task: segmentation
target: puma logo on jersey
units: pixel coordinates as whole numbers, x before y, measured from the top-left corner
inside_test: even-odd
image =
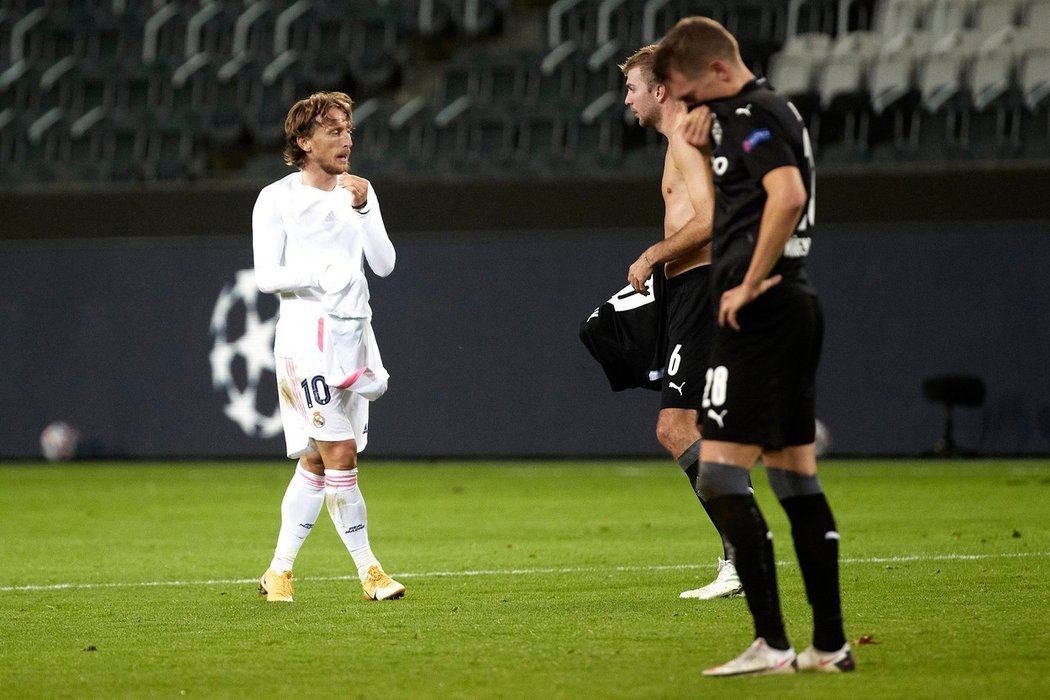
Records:
[[[744,107],[738,108],[734,111],[736,115],[743,115],[748,117],[752,117],[751,110],[751,104],[749,103]]]
[[[707,411],[707,416],[713,420],[718,424],[720,428],[724,429],[724,419],[729,409],[723,409],[720,413],[716,413],[712,408]]]
[[[684,396],[683,391],[685,382],[683,381],[680,385],[676,385],[676,384],[672,382],[668,382],[668,386],[674,389],[678,392],[680,396]]]

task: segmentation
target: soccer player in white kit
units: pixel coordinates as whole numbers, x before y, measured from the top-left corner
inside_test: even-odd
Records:
[[[259,584],[268,601],[293,601],[292,570],[296,556],[325,503],[335,527],[353,559],[367,600],[383,600],[402,597],[406,588],[386,575],[369,544],[365,503],[358,485],[357,453],[366,449],[369,401],[385,392],[387,378],[371,328],[364,260],[375,274],[386,277],[394,268],[395,252],[384,225],[375,191],[368,181],[348,172],[352,143],[352,100],[343,92],[318,92],[292,105],[285,121],[284,161],[298,170],[261,190],[252,217],[255,272],[259,290],[281,296],[274,348],[278,391],[288,456],[298,462],[281,504],[281,525],[273,558]]]

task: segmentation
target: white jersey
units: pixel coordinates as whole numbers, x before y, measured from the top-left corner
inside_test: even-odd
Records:
[[[370,183],[365,214],[353,210],[351,194],[340,186],[328,192],[304,184],[301,172],[295,172],[262,189],[253,210],[253,242],[256,281],[260,291],[280,294],[280,312],[276,332],[274,353],[279,357],[306,358],[320,354],[319,332],[326,313],[342,318],[370,319],[369,293],[364,273],[365,260],[375,274],[385,277],[394,269],[395,252],[384,225],[377,196]]]

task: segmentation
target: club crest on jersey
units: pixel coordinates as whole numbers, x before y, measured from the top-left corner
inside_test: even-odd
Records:
[[[325,419],[323,415],[318,411],[314,411],[312,418],[312,422],[315,428],[320,428],[324,427],[325,423]]]
[[[751,132],[743,142],[742,147],[745,153],[749,153],[757,146],[763,142],[771,140],[771,132],[767,129],[758,129]]]
[[[716,116],[712,115],[711,136],[716,147],[720,147],[722,142],[723,130]]]

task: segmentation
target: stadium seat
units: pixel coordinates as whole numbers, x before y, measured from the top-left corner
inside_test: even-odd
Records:
[[[133,118],[123,116],[107,123],[105,127],[107,131],[104,143],[105,152],[104,165],[104,174],[107,179],[118,181],[131,180],[142,180],[145,176],[143,166],[146,150],[148,133],[143,123]]]
[[[11,183],[22,177],[22,169],[24,164],[26,145],[26,133],[29,117],[24,110],[9,107],[0,109],[0,182]]]
[[[208,82],[209,124],[209,137],[218,145],[230,144],[240,139],[246,132],[246,124],[247,120],[245,110],[249,108],[252,97],[259,88],[261,70],[249,54],[245,53],[218,66],[213,81]]]
[[[517,136],[518,125],[509,112],[497,110],[472,114],[468,120],[468,128],[467,159],[472,168],[481,173],[493,171],[500,173],[505,172],[513,160]]]
[[[70,179],[89,181],[99,180],[105,176],[106,140],[109,134],[103,126],[106,119],[106,110],[101,106],[96,106],[86,112],[71,124],[67,148],[62,157],[64,175]]]
[[[774,88],[789,98],[802,114],[808,124],[820,107],[820,97],[817,88],[817,77],[820,73],[831,46],[831,37],[822,33],[805,33],[789,37],[782,50],[772,55],[768,74],[770,82]]]
[[[792,0],[788,3],[785,33],[785,45],[796,36],[802,34],[822,34],[830,37],[836,31],[837,11],[839,3],[835,0]]]
[[[819,74],[823,64],[823,58],[793,54],[778,53],[771,58],[769,78],[771,84],[774,88],[793,102],[808,123],[810,117],[819,109],[820,100],[815,77]]]
[[[287,51],[266,64],[263,68],[258,81],[253,82],[253,89],[248,106],[244,113],[246,117],[246,126],[254,141],[266,148],[271,148],[282,140],[284,121],[290,106],[302,96],[305,78],[304,67],[297,52]]]
[[[402,79],[402,60],[399,53],[398,34],[398,23],[395,15],[388,12],[377,12],[354,20],[351,27],[349,67],[355,78],[357,89],[361,97],[370,97],[395,88],[399,85]]]
[[[808,56],[816,56],[822,58],[832,50],[833,40],[830,34],[823,32],[805,32],[792,35],[787,38],[779,53]]]
[[[173,2],[159,6],[146,20],[143,29],[142,61],[146,66],[155,65],[167,67],[182,61],[186,55],[186,42],[188,18],[187,14],[180,5]]]
[[[887,38],[922,29],[925,25],[927,13],[931,4],[929,0],[885,0],[876,6],[874,25],[875,31]]]
[[[572,42],[574,46],[580,48],[588,53],[596,48],[597,38],[597,3],[587,2],[580,0],[559,0],[551,3],[546,15],[546,49],[553,49],[566,42]]]
[[[987,37],[1009,27],[1017,26],[1019,15],[1018,0],[977,0],[973,12],[973,30],[983,37]]]
[[[786,17],[781,3],[772,3],[765,0],[737,0],[726,4],[725,27],[737,38],[745,63],[756,73],[764,73],[768,64],[770,55],[782,45],[785,39]]]
[[[968,113],[965,107],[963,75],[967,59],[953,51],[936,51],[927,55],[918,67],[918,84],[921,100],[921,110],[916,114],[920,119],[919,146],[921,157],[933,161],[960,156],[967,146]]]
[[[962,30],[970,26],[970,19],[972,4],[970,0],[932,0],[924,28],[938,35],[942,35],[952,32]]]
[[[575,62],[576,72],[572,97],[580,106],[589,104],[609,91],[624,93],[624,77],[615,60],[610,60],[600,65],[595,66],[589,61],[580,59]]]
[[[138,118],[157,110],[161,107],[166,86],[170,81],[170,74],[166,69],[155,66],[151,67],[140,64],[128,63],[116,69],[113,76],[114,110],[120,114]]]
[[[992,51],[979,51],[970,67],[969,81],[972,110],[970,142],[972,156],[979,158],[991,159],[1016,155],[1020,146],[1020,101],[1016,87],[1015,56],[1012,50],[1005,48]]]
[[[434,141],[433,113],[424,98],[417,96],[397,105],[390,113],[386,121],[387,139],[384,163],[388,163],[398,170],[412,171],[429,167]]]
[[[26,146],[24,166],[24,174],[36,181],[50,181],[58,178],[61,173],[60,157],[69,133],[69,121],[64,111],[58,107],[53,107],[45,111],[34,114],[26,129]]]
[[[1050,158],[1050,48],[1034,48],[1029,50],[1021,57],[1018,75],[1018,85],[1021,95],[1023,108],[1021,114],[1021,142],[1024,156],[1032,158]]]
[[[449,7],[450,11],[451,23],[458,33],[470,39],[495,36],[502,32],[509,5],[509,0],[439,0]]]
[[[567,122],[566,139],[566,153],[568,161],[577,167],[611,167],[622,162],[623,153],[621,148],[624,125],[622,107],[622,97],[618,91],[608,91],[587,104],[574,120]]]
[[[870,117],[870,99],[868,91],[866,73],[869,59],[861,53],[835,53],[828,56],[818,79],[818,92],[820,96],[821,114],[819,129],[814,129],[815,149],[824,160],[841,161],[855,160],[865,156],[867,151],[867,136]]]
[[[1050,0],[1030,0],[1022,17],[1022,26],[1028,29],[1032,36],[1038,39],[1045,41],[1050,40]]]
[[[529,88],[526,94],[526,102],[530,104],[553,105],[573,98],[576,90],[578,55],[570,42],[562,45],[544,55],[539,66],[539,81]]]
[[[896,161],[913,157],[917,149],[918,132],[915,126],[915,113],[918,107],[920,97],[915,81],[915,55],[910,47],[891,51],[883,51],[874,58],[869,69],[868,81],[873,115],[869,138],[873,160],[889,159]]]
[[[642,7],[642,21],[639,45],[645,45],[658,42],[681,18],[694,15],[706,16],[720,22],[724,22],[724,3],[718,0],[702,1],[684,3],[671,0],[647,0]]]
[[[258,2],[245,5],[234,21],[234,32],[231,53],[234,58],[245,53],[261,63],[269,61],[273,55],[274,37],[276,14],[267,2]]]
[[[168,180],[175,179],[193,179],[199,176],[202,170],[201,155],[197,148],[195,130],[181,125],[164,122],[155,122],[147,129],[143,162],[144,175],[148,179]]]
[[[218,1],[202,2],[200,9],[190,15],[187,21],[184,58],[188,59],[199,53],[207,53],[214,64],[221,65],[233,57],[233,42],[237,15],[232,10],[232,4]]]
[[[515,52],[515,53],[493,56],[488,58],[481,67],[478,91],[478,100],[483,104],[499,106],[522,105],[527,101],[531,91],[540,79],[539,68],[540,56],[534,52]]]
[[[517,165],[531,172],[549,173],[557,171],[565,158],[567,130],[567,121],[575,119],[574,107],[563,110],[549,106],[543,109],[530,110],[520,116],[518,124],[518,139],[514,153],[514,160]]]
[[[346,12],[334,5],[314,5],[308,21],[292,23],[287,44],[288,48],[298,51],[303,58],[307,73],[317,87],[344,86],[357,99],[356,85],[352,77],[349,56],[352,50],[352,39],[355,26],[353,16],[348,20]]]

